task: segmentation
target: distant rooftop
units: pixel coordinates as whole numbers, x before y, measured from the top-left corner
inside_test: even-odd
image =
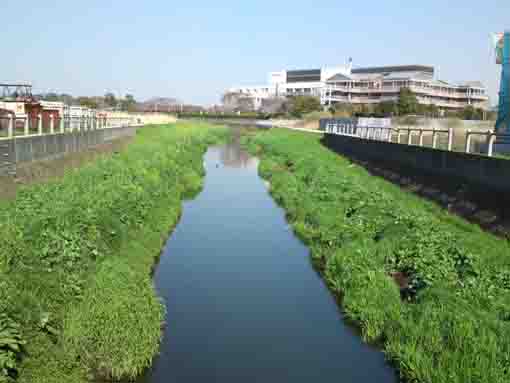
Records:
[[[395,72],[424,72],[429,73],[433,75],[434,73],[434,66],[416,65],[401,65],[399,66],[390,66],[374,67],[358,68],[352,69],[352,74],[379,74]]]

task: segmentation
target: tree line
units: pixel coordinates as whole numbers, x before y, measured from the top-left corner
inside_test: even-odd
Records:
[[[350,104],[346,103],[332,105],[327,109],[332,115],[344,117],[391,117],[415,115],[437,118],[457,118],[465,120],[496,119],[496,112],[489,112],[469,105],[462,109],[444,111],[434,104],[426,105],[419,103],[415,94],[409,88],[401,88],[397,101],[386,101],[375,104]],[[262,99],[258,112],[278,116],[284,116],[300,118],[309,113],[323,111],[324,107],[322,106],[318,97],[308,96],[293,96],[285,98],[272,98]],[[239,93],[226,93],[222,100],[226,112],[238,112],[245,113],[253,111],[253,99]]]

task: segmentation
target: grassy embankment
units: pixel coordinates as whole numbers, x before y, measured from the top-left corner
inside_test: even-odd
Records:
[[[480,382],[501,383],[510,381],[510,247],[508,243],[483,232],[477,227],[448,214],[432,203],[420,199],[381,179],[371,176],[363,169],[323,147],[317,135],[283,130],[272,130],[249,138],[247,144],[262,160],[259,171],[271,184],[271,192],[276,201],[286,209],[288,219],[295,231],[311,249],[313,260],[335,295],[340,298],[347,318],[359,326],[366,341],[381,343],[388,358],[398,366],[402,376],[413,382],[450,383]],[[398,283],[403,288],[402,295]]]
[[[32,186],[19,191],[14,201],[0,204],[0,230],[2,237],[0,244],[0,382],[10,381],[18,375],[17,382],[82,382],[92,378],[127,378],[135,376],[148,366],[158,349],[164,317],[164,307],[156,295],[150,276],[151,269],[169,232],[178,222],[182,199],[200,190],[203,176],[202,156],[208,144],[226,136],[226,129],[200,125],[180,125],[143,128],[127,149],[118,154],[105,157],[76,171],[71,171],[58,181]]]

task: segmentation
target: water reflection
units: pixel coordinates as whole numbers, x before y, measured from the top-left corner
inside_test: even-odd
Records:
[[[228,167],[236,168],[240,168],[255,167],[259,164],[256,158],[252,157],[237,144],[233,143],[222,147],[220,153],[220,159],[222,164]]]

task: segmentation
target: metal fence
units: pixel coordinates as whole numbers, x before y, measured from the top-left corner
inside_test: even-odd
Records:
[[[454,128],[444,129],[434,129],[418,127],[360,127],[354,122],[345,121],[345,119],[338,122],[333,120],[324,122],[323,130],[327,133],[362,138],[360,139],[374,140],[426,147],[430,147],[436,149],[486,155],[490,157],[494,156],[494,149],[497,144],[496,140],[510,145],[510,134],[498,134],[491,130],[471,130],[456,132]]]
[[[90,116],[67,116],[56,118],[50,115],[47,119],[39,115],[34,118],[28,115],[22,116],[17,116],[9,115],[7,116],[0,116],[0,139],[5,139],[17,137],[23,137],[50,134],[62,134],[68,132],[83,131],[124,127],[135,126],[139,125],[137,118],[127,117],[112,117]]]

